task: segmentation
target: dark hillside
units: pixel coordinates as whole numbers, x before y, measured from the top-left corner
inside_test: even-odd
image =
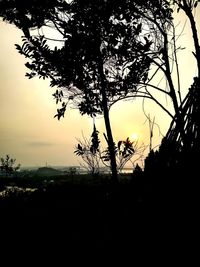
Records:
[[[27,250],[27,245],[32,247],[36,242],[37,251],[48,248],[49,251],[58,249],[64,255],[68,255],[68,251],[97,251],[95,252],[106,251],[111,253],[111,250],[121,251],[126,250],[137,257],[139,253],[146,253],[151,254],[151,257],[161,253],[166,256],[168,252],[167,247],[172,252],[178,248],[185,251],[193,239],[194,231],[191,221],[193,221],[192,212],[183,204],[172,199],[172,195],[169,191],[168,200],[166,190],[158,192],[158,188],[151,183],[152,179],[148,179],[144,176],[126,183],[121,182],[117,185],[108,182],[99,184],[76,184],[74,183],[50,184],[44,188],[39,188],[36,192],[12,193],[0,201],[1,223],[1,229],[7,230],[2,233],[13,240],[12,241],[16,246],[20,239],[23,241],[22,248]]]

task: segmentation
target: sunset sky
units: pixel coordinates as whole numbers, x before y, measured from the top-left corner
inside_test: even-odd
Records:
[[[27,60],[16,51],[14,44],[21,42],[20,38],[23,33],[11,25],[0,21],[0,35],[1,39],[0,44],[0,157],[4,157],[7,153],[23,166],[43,166],[47,164],[52,166],[59,165],[79,165],[80,160],[73,152],[77,143],[76,138],[81,138],[82,133],[87,137],[91,136],[92,128],[92,119],[86,116],[81,116],[78,110],[72,109],[68,109],[64,118],[59,121],[53,117],[56,113],[57,106],[52,96],[56,88],[50,88],[48,79],[44,81],[37,78],[29,80],[24,76],[27,70],[24,64]],[[117,141],[129,137],[133,138],[138,136],[139,142],[144,142],[147,146],[149,142],[149,126],[143,113],[142,108],[142,99],[118,103],[111,108],[111,121],[114,139]],[[185,94],[196,73],[196,67],[194,57],[192,56],[193,46],[191,35],[189,33],[189,23],[187,23],[184,34],[179,40],[182,46],[188,48],[179,55],[179,60],[182,76],[182,87]],[[170,117],[166,114],[152,102],[145,100],[145,109],[147,114],[151,113],[152,119],[155,115],[155,120],[164,135],[170,124]],[[96,126],[100,133],[100,138],[103,139],[104,123],[102,118],[96,118]],[[162,137],[159,133],[159,129],[155,126],[154,131],[153,146],[158,145]],[[183,25],[186,18],[179,14],[177,20]],[[200,8],[196,14],[196,20],[200,26]]]

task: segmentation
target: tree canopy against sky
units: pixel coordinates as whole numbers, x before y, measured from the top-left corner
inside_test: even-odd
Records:
[[[138,82],[144,82],[147,80],[148,72],[151,61],[150,57],[146,55],[153,42],[152,42],[150,33],[144,33],[144,29],[149,24],[143,25],[143,13],[151,17],[153,14],[159,26],[166,28],[171,20],[171,10],[167,1],[105,1],[101,0],[97,1],[30,1],[24,4],[19,1],[1,1],[1,8],[4,19],[14,24],[23,31],[24,35],[22,47],[16,46],[20,53],[32,60],[25,65],[32,71],[26,75],[31,78],[37,75],[44,78],[50,78],[51,82],[51,86],[56,86],[59,88],[54,95],[57,101],[61,101],[64,95],[63,88],[67,94],[68,100],[78,101],[77,104],[82,114],[96,115],[98,113],[103,113],[107,132],[107,137],[111,160],[112,171],[116,177],[116,165],[113,139],[112,134],[109,117],[109,106],[119,98],[124,97],[129,93],[136,93]],[[63,44],[60,49],[55,46],[52,49],[48,44],[47,39],[43,32],[44,27],[54,28],[61,35],[61,40],[56,40]],[[62,103],[62,108],[58,110],[57,118],[63,117],[66,107],[66,101]]]
[[[175,113],[180,112],[181,95],[179,86],[177,95],[172,78],[171,73],[170,58],[176,65],[178,74],[178,66],[176,58],[177,47],[174,40],[175,36],[168,33],[170,29],[174,30],[172,19],[172,11],[168,1],[96,1],[29,1],[25,3],[15,0],[1,2],[1,17],[20,28],[24,34],[22,48],[17,44],[17,50],[31,60],[25,64],[31,71],[26,75],[30,78],[37,76],[51,79],[51,85],[59,88],[54,95],[57,101],[61,101],[63,106],[58,110],[57,118],[64,116],[68,101],[72,100],[83,114],[95,115],[99,113],[104,114],[107,133],[114,165],[114,154],[112,150],[113,142],[109,118],[109,107],[118,100],[130,96],[140,96],[152,99],[173,117],[169,112],[152,94],[149,89],[157,90],[169,96],[173,102]],[[192,22],[191,10],[197,5],[197,1],[172,1],[185,11]],[[164,73],[167,83],[167,88],[163,89],[150,83],[160,70]],[[57,32],[56,39],[53,35],[49,38],[45,33],[45,28],[53,29]],[[152,76],[147,76],[151,64],[157,67]],[[67,101],[62,101],[66,97]],[[195,53],[198,54],[198,48]]]
[[[51,79],[51,86],[57,86],[61,88],[67,88],[67,92],[72,94],[71,98],[75,96],[80,96],[78,105],[82,113],[87,113],[92,115],[102,111],[102,107],[98,73],[99,57],[102,57],[103,69],[107,89],[107,94],[108,102],[112,103],[117,98],[121,95],[124,96],[131,92],[136,91],[137,83],[146,81],[151,59],[145,55],[152,45],[157,52],[162,44],[154,43],[158,37],[157,32],[152,41],[152,31],[150,31],[150,26],[145,17],[151,18],[155,17],[155,20],[160,27],[167,28],[171,19],[171,11],[167,1],[150,1],[150,3],[143,1],[106,1],[102,0],[96,1],[29,1],[26,3],[10,0],[12,1],[6,1],[3,13],[4,19],[22,29],[25,35],[24,44],[21,48],[17,46],[20,52],[31,59],[32,63],[27,63],[27,67],[31,69],[31,73],[27,74],[29,78],[39,75],[41,77]],[[53,28],[60,34],[60,40],[53,40],[59,42],[59,50],[55,44],[54,49],[48,45],[46,37],[43,31],[44,27]],[[38,32],[34,31],[29,30],[38,29]],[[1,1],[3,6],[5,1]]]

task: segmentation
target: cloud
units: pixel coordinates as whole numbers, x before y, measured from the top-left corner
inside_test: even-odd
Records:
[[[36,142],[32,142],[28,143],[29,146],[36,147],[47,147],[55,145],[52,143],[46,142],[38,141]]]

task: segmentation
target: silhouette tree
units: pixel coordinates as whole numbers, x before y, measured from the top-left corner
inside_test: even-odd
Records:
[[[126,98],[131,97],[141,97],[144,99],[151,99],[165,111],[172,119],[177,126],[176,128],[181,138],[181,142],[187,146],[188,140],[185,131],[185,115],[183,108],[188,96],[187,94],[184,99],[181,86],[181,74],[179,69],[178,52],[184,49],[177,44],[178,37],[176,31],[176,27],[174,24],[172,17],[172,9],[175,11],[183,10],[190,22],[195,49],[193,53],[197,61],[198,75],[200,78],[200,49],[196,24],[193,13],[199,2],[197,1],[177,0],[179,1],[168,1],[168,5],[165,1],[160,1],[158,5],[167,5],[166,9],[158,8],[156,10],[156,2],[152,1],[152,6],[148,4],[146,6],[146,10],[140,8],[139,4],[135,9],[139,9],[135,12],[140,15],[142,19],[141,30],[144,40],[148,40],[148,50],[145,51],[141,49],[138,50],[138,47],[134,47],[138,54],[138,55],[145,54],[151,63],[151,69],[145,82],[140,80],[138,84],[136,92],[130,91],[126,96]],[[163,99],[170,99],[173,105],[173,110],[169,109],[167,101],[165,106]],[[177,79],[173,79],[176,75]],[[144,3],[141,0],[141,5]],[[162,14],[165,14],[163,19]],[[200,82],[198,77],[198,83]]]
[[[176,165],[175,162],[177,163],[178,159],[182,158],[181,161],[184,166],[184,162],[190,161],[195,158],[198,153],[199,143],[199,122],[198,118],[199,110],[199,99],[200,77],[200,48],[197,28],[194,15],[195,14],[195,10],[198,5],[200,1],[175,0],[171,2],[174,8],[178,12],[183,11],[188,19],[190,24],[191,31],[194,45],[194,51],[192,52],[196,60],[197,66],[197,77],[194,77],[194,82],[189,89],[187,94],[183,100],[181,94],[180,76],[178,64],[178,60],[176,56],[178,49],[176,44],[176,40],[175,29],[173,30],[172,41],[172,46],[174,51],[172,54],[173,61],[172,59],[170,70],[172,72],[164,76],[167,77],[171,77],[170,79],[166,78],[168,80],[169,88],[175,87],[173,79],[173,63],[176,67],[177,74],[178,80],[178,86],[177,95],[175,89],[174,92],[175,92],[174,97],[170,96],[172,100],[176,98],[177,100],[172,102],[178,102],[175,106],[174,104],[175,114],[172,121],[166,136],[162,142],[159,157],[166,157],[163,161],[167,162],[167,164],[171,166]],[[166,63],[166,58],[170,58],[169,49],[168,47],[168,53],[166,49],[168,57],[163,57]],[[168,34],[168,40],[171,38],[169,33],[167,32],[165,33]],[[171,79],[171,83],[169,82]]]
[[[117,166],[117,170],[119,174],[123,169],[127,162],[132,161],[130,160],[134,157],[133,156],[137,155],[142,152],[141,149],[143,147],[142,145],[139,147],[137,142],[131,142],[129,138],[126,138],[126,140],[122,140],[118,141],[117,145],[115,145],[115,151]],[[106,150],[102,151],[102,155],[101,158],[104,165],[107,166],[107,162],[111,161],[110,160],[110,153],[108,147]]]
[[[151,48],[151,53],[153,56],[152,63],[155,67],[155,73],[154,71],[150,77],[150,74],[145,84],[140,88],[138,96],[146,97],[153,100],[170,115],[175,122],[183,143],[187,144],[188,140],[185,134],[185,122],[184,124],[185,114],[183,108],[186,101],[188,97],[188,94],[183,100],[181,89],[181,74],[183,74],[179,72],[179,64],[177,56],[177,52],[185,48],[178,47],[177,42],[176,28],[172,21],[168,25],[168,27],[164,27],[156,21],[155,17],[150,14],[149,13],[147,17],[145,13],[144,16],[149,21],[154,33],[152,36],[158,36],[157,44],[160,48],[158,53],[153,50],[153,45]],[[197,6],[200,1],[174,0],[176,1],[169,1],[173,9],[178,11],[183,10],[190,22],[194,45],[195,50],[193,54],[196,58],[198,70],[198,82],[200,82],[200,49],[198,37],[197,29],[193,13],[194,10]],[[174,115],[165,107],[159,102],[158,98],[154,98],[154,91],[158,91],[171,99],[173,104],[174,110]],[[161,73],[165,79],[166,83],[166,88],[164,88],[159,85],[155,86],[154,82]],[[175,72],[177,79],[177,84],[173,77]],[[156,40],[152,43],[156,44]]]
[[[197,61],[198,71],[198,76],[200,79],[200,47],[198,38],[198,34],[196,24],[193,13],[194,9],[198,6],[199,0],[189,0],[191,1],[185,0],[173,0],[173,3],[178,7],[177,10],[179,13],[179,10],[183,10],[188,18],[189,20],[193,36],[193,40],[194,44],[195,52],[193,52],[193,54],[195,57]]]
[[[58,87],[54,95],[57,102],[62,102],[62,107],[58,109],[55,116],[59,119],[64,116],[68,104],[71,100],[79,109],[81,113],[93,116],[103,113],[105,124],[113,179],[117,180],[117,170],[114,144],[109,115],[109,110],[112,104],[119,100],[129,96],[135,96],[138,89],[138,84],[146,84],[150,65],[154,60],[151,51],[152,45],[156,54],[160,48],[155,41],[157,37],[157,31],[146,32],[145,28],[149,28],[150,24],[155,23],[160,30],[167,28],[172,18],[168,1],[160,0],[151,1],[109,0],[84,0],[65,1],[61,0],[32,0],[22,4],[19,0],[13,0],[7,1],[3,0],[0,4],[0,15],[5,20],[14,24],[23,31],[24,35],[22,39],[23,45],[16,45],[17,50],[30,60],[24,65],[31,70],[26,75],[29,79],[38,76],[42,78],[49,78],[52,86]],[[60,37],[49,36],[46,29],[53,31]],[[155,34],[152,42],[152,34]],[[55,45],[58,41],[59,47]]]
[[[93,174],[99,174],[100,168],[101,163],[107,167],[109,167],[111,158],[110,159],[110,154],[109,147],[103,150],[100,146],[99,131],[96,130],[95,123],[94,125],[93,131],[90,139],[88,139],[83,136],[82,140],[78,138],[78,144],[74,152],[77,156],[81,156],[82,159],[85,164],[82,164],[83,167],[87,169],[89,173]],[[117,172],[120,173],[123,169],[126,164],[130,161],[134,166],[134,163],[143,157],[145,148],[143,144],[138,146],[138,142],[131,142],[128,137],[126,140],[122,140],[118,141],[117,145],[115,145],[115,155],[117,167]],[[132,160],[134,156],[134,161]]]
[[[6,155],[5,160],[4,158],[0,158],[0,170],[4,173],[5,173],[6,176],[8,176],[12,174],[18,170],[19,170],[20,166],[20,165],[19,163],[16,167],[15,165],[16,159],[12,159],[9,155]]]
[[[82,140],[78,139],[78,144],[75,151],[74,152],[77,156],[81,156],[82,160],[83,160],[84,164],[81,164],[87,171],[93,175],[99,174],[100,170],[101,154],[99,147],[100,141],[98,135],[99,135],[99,131],[96,128],[95,124],[94,123],[93,131],[90,139],[89,140],[83,136],[83,138]]]

